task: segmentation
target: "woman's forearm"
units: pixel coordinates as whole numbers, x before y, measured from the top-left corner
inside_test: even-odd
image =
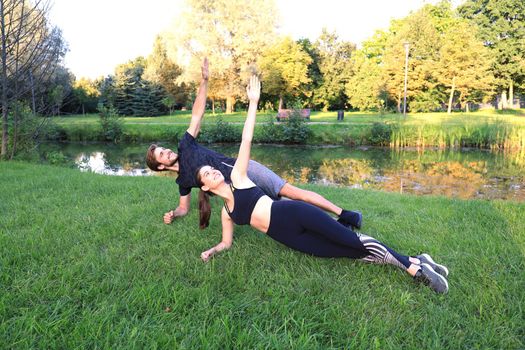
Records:
[[[255,125],[257,108],[257,101],[250,101],[249,105],[247,118],[244,125],[242,137],[242,141],[249,141],[251,142],[253,138],[254,129]]]

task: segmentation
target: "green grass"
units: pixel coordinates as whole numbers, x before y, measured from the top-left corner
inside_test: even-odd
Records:
[[[24,349],[29,348],[133,348],[230,349],[235,348],[318,349],[341,348],[364,349],[523,349],[525,345],[525,275],[525,204],[499,201],[466,201],[432,197],[422,197],[329,187],[309,186],[344,207],[362,209],[365,218],[363,230],[403,253],[427,252],[450,268],[450,294],[438,296],[427,287],[414,284],[409,276],[390,266],[375,266],[345,259],[319,259],[292,251],[248,227],[237,227],[233,248],[205,264],[199,260],[200,252],[219,242],[220,232],[217,200],[210,229],[198,231],[196,211],[170,225],[162,224],[162,214],[176,204],[176,184],[167,177],[109,177],[56,167],[0,161],[0,348]]]
[[[457,113],[450,115],[443,113],[428,113],[410,114],[405,118],[398,114],[387,114],[346,112],[344,121],[338,122],[336,112],[313,112],[309,124],[312,132],[306,143],[313,144],[373,145],[380,144],[395,147],[474,147],[492,149],[525,150],[525,110],[514,110],[513,113],[490,110],[471,113]],[[191,118],[191,111],[177,112],[171,116],[149,117],[124,117],[124,133],[122,142],[177,141],[186,129]],[[73,116],[54,118],[57,125],[62,128],[70,141],[94,141],[100,139],[100,128],[96,114],[81,116]],[[233,124],[240,136],[246,112],[238,112],[230,115],[207,113],[203,121],[203,133],[215,126],[218,117]],[[255,130],[262,130],[275,113],[260,113],[258,115],[258,124]],[[386,125],[392,132],[388,135],[374,135],[373,127],[375,122]]]
[[[483,110],[481,111],[466,113],[454,113],[450,115],[443,113],[409,113],[406,118],[406,122],[414,125],[421,124],[432,124],[461,125],[468,124],[475,125],[502,120],[519,125],[525,125],[525,110],[513,110],[506,113],[496,110]],[[401,114],[381,114],[369,112],[345,112],[345,116],[343,121],[337,121],[337,111],[322,112],[318,111],[311,111],[311,122],[326,123],[349,124],[371,124],[375,122],[394,122],[400,120],[405,120]],[[181,123],[188,125],[191,118],[191,111],[176,111],[173,115],[169,115],[154,117],[124,117],[125,124],[176,124]],[[98,124],[98,114],[87,114],[85,115],[77,115],[54,117],[54,119],[57,123],[62,125],[83,124]],[[203,120],[203,124],[213,123],[216,118],[220,117],[229,122],[239,123],[243,123],[246,117],[246,112],[237,112],[230,114],[212,114],[211,111],[207,111]],[[276,112],[265,112],[259,111],[256,118],[263,123],[271,117],[275,117]]]

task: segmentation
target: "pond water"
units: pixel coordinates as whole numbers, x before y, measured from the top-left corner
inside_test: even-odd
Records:
[[[449,150],[397,150],[385,148],[362,147],[358,148],[342,147],[253,145],[252,158],[267,166],[290,183],[297,184],[309,183],[342,186],[356,188],[369,188],[394,192],[421,194],[433,194],[459,198],[477,198],[525,201],[525,153],[492,152],[475,149]],[[102,174],[144,176],[156,174],[145,167],[144,155],[149,144],[120,145],[106,144],[48,144],[41,146],[41,152],[59,152],[65,156],[66,160],[82,171],[91,171]],[[210,148],[230,156],[235,156],[238,150],[238,145],[211,145]]]

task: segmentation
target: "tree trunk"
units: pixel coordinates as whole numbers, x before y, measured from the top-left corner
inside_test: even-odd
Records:
[[[2,64],[1,83],[2,91],[1,95],[2,115],[2,139],[1,150],[0,157],[7,157],[8,135],[8,114],[7,85],[7,64],[6,41],[7,39],[5,29],[4,1],[0,1],[0,18],[1,40],[2,50],[1,54]]]
[[[32,112],[34,116],[36,113],[36,106],[35,95],[34,86],[33,75],[31,71],[29,71],[30,83],[31,87],[32,103]]]
[[[215,102],[214,98],[211,99],[212,103],[212,114],[215,115]]]
[[[18,135],[19,112],[19,107],[18,103],[16,103],[15,108],[13,122],[13,134],[12,147],[11,152],[10,159],[13,159],[16,152]]]
[[[279,99],[278,112],[280,112],[282,110],[283,106],[283,99],[282,94],[280,97],[279,95]]]
[[[504,91],[506,90],[502,91],[501,97],[502,109],[506,109],[508,108],[507,103],[508,102],[507,99],[506,91]]]
[[[451,111],[453,99],[455,88],[455,81],[456,77],[454,76],[452,80],[452,85],[449,100],[448,108],[447,113],[450,114],[451,114]]]
[[[229,114],[233,113],[234,109],[235,101],[235,97],[233,96],[228,96],[226,100],[226,113]]]
[[[513,86],[513,82],[511,79],[509,87],[509,108],[513,109],[514,107],[514,101]]]
[[[469,106],[469,102],[466,102],[466,113],[469,113],[470,111]]]
[[[401,91],[398,95],[397,104],[397,111],[398,113],[402,113],[401,106]]]

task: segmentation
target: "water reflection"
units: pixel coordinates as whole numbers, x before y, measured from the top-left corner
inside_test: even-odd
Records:
[[[460,150],[395,150],[378,148],[318,147],[302,147],[254,145],[251,155],[254,159],[266,165],[289,182],[297,184],[310,183],[376,189],[400,193],[431,194],[460,198],[468,198],[507,199],[521,201],[525,200],[525,152],[517,153],[492,152],[468,149]],[[103,174],[140,176],[151,175],[151,171],[145,167],[144,158],[147,145],[120,146],[97,144],[86,145],[68,144],[66,145],[47,145],[41,152],[53,151],[62,153],[74,161],[77,167],[82,171],[91,171]],[[236,156],[238,145],[216,146],[210,147],[229,156]]]
[[[127,162],[125,161],[118,164],[111,164],[106,158],[106,153],[98,151],[94,152],[88,153],[80,152],[75,158],[75,164],[80,171],[86,172],[88,171],[100,174],[108,175],[129,176],[145,176],[150,175],[154,172],[148,169],[144,168],[140,161]]]

